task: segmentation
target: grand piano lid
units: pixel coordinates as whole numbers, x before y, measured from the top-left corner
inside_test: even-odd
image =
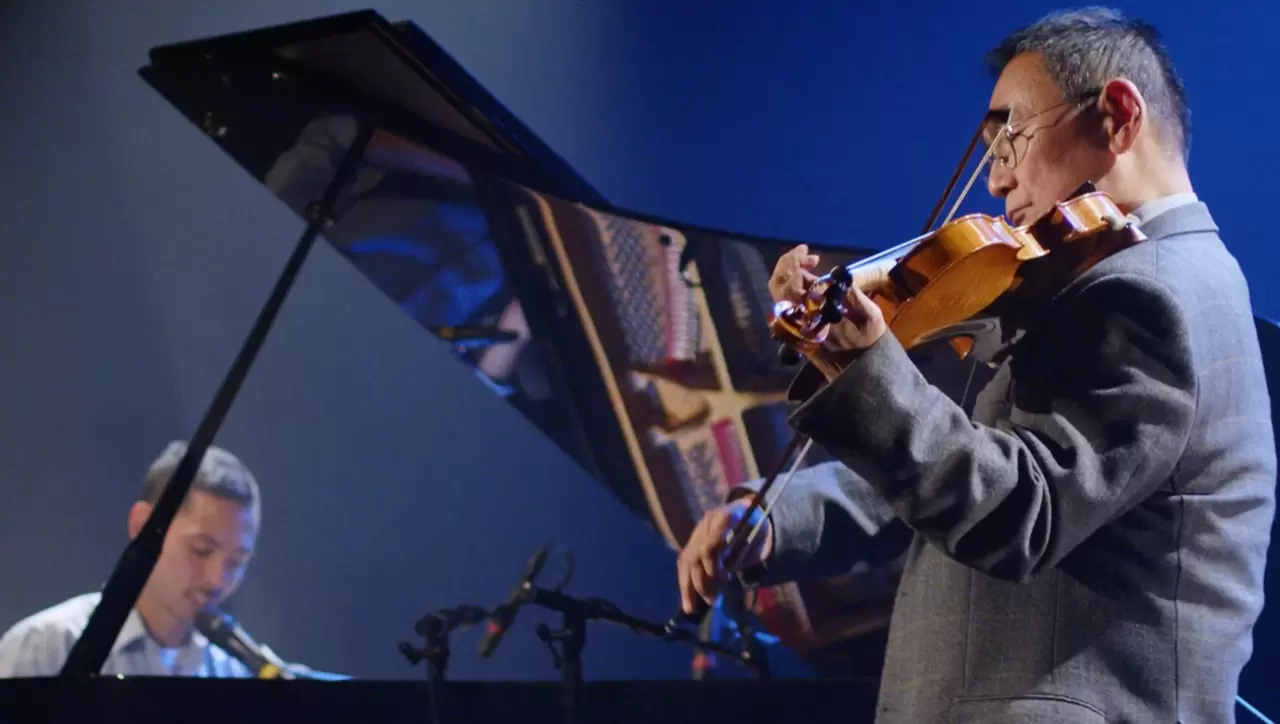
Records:
[[[465,162],[479,165],[513,181],[562,198],[589,203],[604,203],[604,198],[421,29],[409,21],[390,23],[374,10],[364,10],[152,48],[149,64],[139,69],[139,75],[259,180],[267,163],[254,148],[236,144],[237,129],[249,124],[257,136],[278,123],[270,114],[255,115],[254,97],[270,91],[271,80],[299,80],[315,97],[333,105],[335,112],[358,110],[366,116],[372,114],[379,125],[413,135],[412,129],[431,126],[434,144],[448,138],[448,153]]]
[[[785,447],[785,390],[795,371],[781,368],[767,328],[769,272],[778,256],[799,241],[756,237],[666,220],[610,206],[422,32],[408,23],[392,25],[371,10],[155,48],[141,75],[191,122],[300,216],[309,217],[364,121],[377,129],[350,191],[321,233],[395,303],[433,334],[465,327],[479,337],[455,348],[481,378],[642,518],[651,519],[671,545],[679,545],[707,505],[729,486],[765,475]],[[871,250],[811,245],[833,264],[865,257]],[[969,376],[940,362],[926,365],[951,375],[958,397]],[[480,332],[511,328],[525,325],[519,344]],[[688,285],[680,276],[692,267],[702,281]]]

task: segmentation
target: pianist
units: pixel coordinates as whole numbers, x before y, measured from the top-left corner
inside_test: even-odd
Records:
[[[158,562],[119,635],[101,673],[154,676],[252,677],[250,670],[193,629],[195,616],[204,606],[216,605],[237,590],[254,550],[260,519],[259,488],[252,473],[237,457],[222,449],[210,446],[190,490],[165,539]],[[56,676],[99,600],[99,592],[82,594],[25,618],[0,637],[0,677]],[[173,442],[148,470],[140,499],[129,509],[128,528],[131,537],[138,534],[163,488],[173,474],[186,451],[186,443]]]

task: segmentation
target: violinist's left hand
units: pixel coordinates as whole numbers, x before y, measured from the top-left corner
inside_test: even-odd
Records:
[[[888,329],[880,308],[865,294],[855,286],[850,291],[846,298],[847,313],[844,320],[831,327],[825,346],[834,351],[853,351],[865,349],[875,344]]]

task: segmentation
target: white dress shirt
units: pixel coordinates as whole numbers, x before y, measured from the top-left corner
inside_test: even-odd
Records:
[[[163,647],[150,636],[136,609],[131,611],[113,646],[101,672],[105,675],[168,676],[223,678],[253,678],[250,670],[197,632],[193,632],[185,643],[175,648]],[[100,594],[95,592],[77,596],[30,616],[14,625],[0,639],[0,678],[58,676],[74,644],[86,627],[89,617],[99,604]]]

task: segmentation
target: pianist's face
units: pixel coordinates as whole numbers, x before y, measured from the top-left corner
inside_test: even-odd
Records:
[[[153,626],[190,624],[199,610],[207,605],[216,604],[230,596],[239,586],[255,546],[258,523],[253,511],[240,503],[193,489],[175,518],[165,539],[161,555],[143,593],[151,605],[145,607],[152,616],[164,616],[168,621],[147,622]],[[150,505],[139,501],[130,515],[131,535],[136,535],[150,512]]]

